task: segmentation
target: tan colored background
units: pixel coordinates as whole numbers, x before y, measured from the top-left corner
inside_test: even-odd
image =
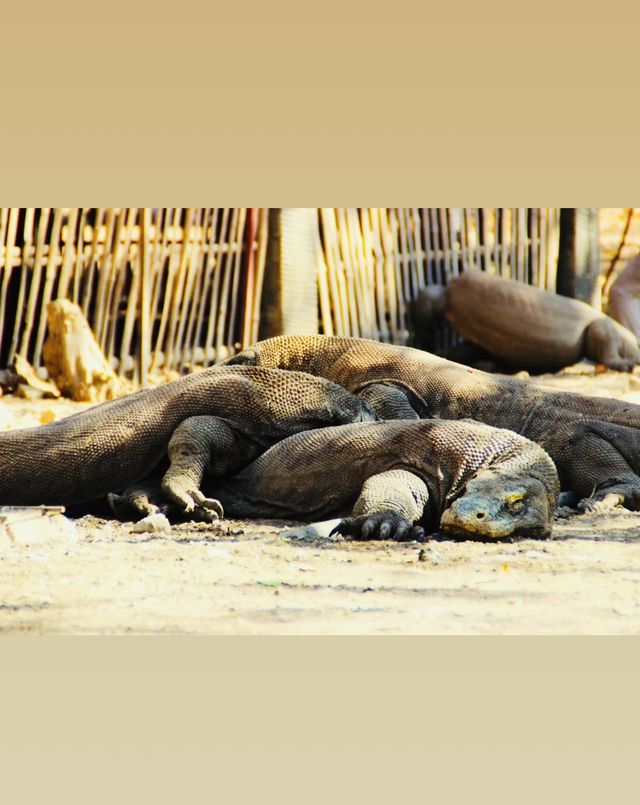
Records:
[[[23,2],[2,7],[0,193],[3,205],[128,204],[328,205],[335,204],[483,204],[591,206],[637,203],[637,36],[640,7],[636,2],[364,2],[140,2]],[[637,795],[639,645],[636,639],[317,639],[166,639],[0,640],[0,777],[7,802],[414,802],[635,802]]]

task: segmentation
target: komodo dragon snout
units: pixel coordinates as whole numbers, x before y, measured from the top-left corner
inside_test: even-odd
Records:
[[[549,488],[533,477],[511,479],[506,485],[504,478],[500,479],[490,472],[484,472],[468,483],[463,495],[455,500],[442,516],[440,528],[446,534],[468,538],[470,534],[475,538],[488,541],[508,539],[514,537],[545,538],[551,534],[552,517],[549,502]]]

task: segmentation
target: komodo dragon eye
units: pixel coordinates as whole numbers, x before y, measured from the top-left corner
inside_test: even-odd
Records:
[[[526,504],[524,498],[524,493],[517,493],[512,495],[507,498],[507,506],[508,510],[512,513],[520,513],[525,510]]]

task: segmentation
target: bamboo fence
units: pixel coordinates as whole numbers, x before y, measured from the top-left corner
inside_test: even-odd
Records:
[[[148,373],[160,368],[178,370],[190,365],[210,365],[257,339],[267,240],[267,210],[258,208],[170,208],[164,209],[124,208],[4,208],[0,210],[0,364],[6,366],[18,352],[36,366],[40,366],[45,335],[47,302],[57,298],[69,298],[81,307],[109,361],[118,372],[143,385]]]
[[[408,337],[409,304],[423,287],[436,284],[445,285],[465,269],[478,269],[525,282],[541,288],[555,290],[559,235],[559,208],[323,208],[318,210],[323,255],[318,280],[322,331],[326,334],[359,336],[404,344]],[[450,333],[443,338],[450,341],[453,337]]]
[[[260,208],[21,208],[0,209],[0,365],[6,366],[18,352],[37,367],[41,365],[48,301],[66,297],[80,305],[110,363],[120,374],[143,386],[150,372],[213,364],[258,338],[268,236],[268,210]],[[558,208],[322,208],[317,211],[319,246],[318,290],[320,330],[327,334],[362,336],[402,344],[408,340],[410,303],[424,286],[447,283],[462,271],[474,268],[517,279],[546,289],[555,289],[559,231]],[[444,348],[455,340],[454,334],[444,330],[433,348]],[[293,269],[293,284],[302,263]]]

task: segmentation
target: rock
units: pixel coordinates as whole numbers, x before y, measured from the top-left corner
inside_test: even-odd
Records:
[[[171,524],[165,515],[160,513],[150,514],[131,526],[131,531],[134,533],[171,534]]]
[[[131,390],[126,382],[115,374],[100,347],[80,307],[69,300],[61,299],[48,303],[47,310],[48,335],[43,347],[43,359],[49,375],[63,394],[77,401],[99,402],[121,396]]]
[[[15,507],[5,506],[0,508],[0,552],[7,548],[26,545],[38,544],[55,541],[70,542],[76,542],[81,538],[74,522],[63,515],[64,507],[43,506],[33,507]]]
[[[342,537],[338,535],[329,536],[332,529],[340,523],[343,518],[339,518],[331,520],[313,523],[279,531],[277,535],[289,539],[329,539],[337,541],[341,541]]]

